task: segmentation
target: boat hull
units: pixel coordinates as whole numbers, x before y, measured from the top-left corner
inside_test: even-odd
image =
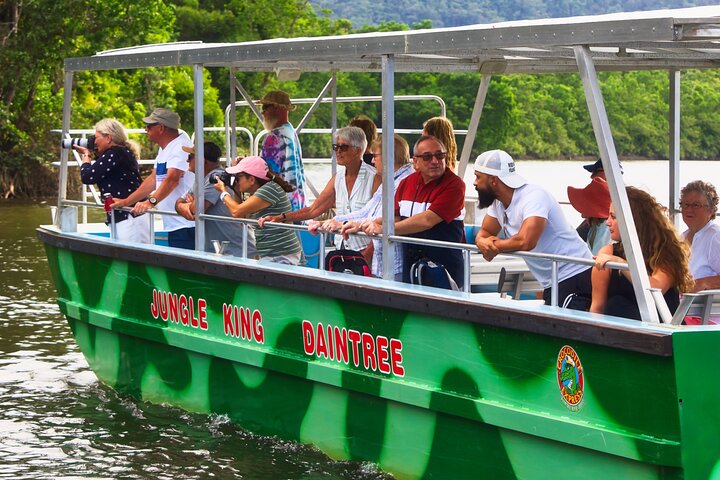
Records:
[[[261,266],[251,261],[226,261],[199,254],[181,254],[165,249],[131,249],[102,240],[41,230],[62,310],[87,361],[102,383],[149,402],[173,404],[194,412],[223,414],[252,431],[316,445],[333,458],[371,461],[400,478],[547,478],[560,472],[585,478],[705,478],[714,467],[718,452],[693,450],[701,440],[685,440],[687,430],[703,437],[717,432],[717,421],[705,426],[695,403],[710,403],[718,394],[701,394],[683,357],[713,356],[710,338],[688,335],[676,340],[671,332],[631,327],[624,323],[591,325],[585,317],[573,318],[560,311],[550,317],[539,308],[477,302],[458,294],[447,294],[291,267]]]

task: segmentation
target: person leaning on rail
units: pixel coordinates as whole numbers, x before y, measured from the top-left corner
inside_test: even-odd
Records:
[[[251,195],[240,203],[233,198],[222,181],[218,181],[213,187],[220,193],[219,198],[227,207],[233,217],[238,218],[257,218],[267,215],[285,215],[291,211],[291,205],[286,193],[294,188],[277,174],[270,172],[266,162],[260,156],[250,156],[244,158],[237,164],[226,169],[227,173],[235,176],[233,188],[237,198],[242,198],[243,194]],[[302,250],[296,233],[289,229],[274,227],[268,227],[263,229],[257,229],[255,233],[257,254],[260,260],[264,260],[285,264],[298,265],[300,261]]]
[[[131,214],[142,215],[154,207],[160,210],[174,211],[177,198],[193,187],[194,174],[186,172],[188,168],[187,155],[181,147],[193,145],[186,132],[180,131],[180,116],[171,110],[157,107],[149,116],[143,118],[148,139],[160,147],[155,162],[153,171],[136,191],[124,200],[116,202],[114,206],[128,206],[134,204]],[[163,215],[163,225],[168,234],[168,246],[194,250],[194,223],[182,217]]]
[[[223,174],[224,170],[218,165],[221,154],[219,146],[212,142],[205,142],[203,147],[204,155],[204,168],[205,176],[203,185],[204,195],[205,214],[226,217],[232,217],[228,209],[220,199],[220,193],[209,180]],[[207,219],[205,223],[205,238],[204,251],[209,252],[215,251],[212,242],[215,240],[227,243],[222,253],[235,256],[242,256],[243,242],[243,226],[237,222],[216,221]],[[196,204],[192,188],[176,201],[175,209],[178,214],[191,221],[195,221]],[[252,229],[247,229],[248,233],[247,254],[248,258],[256,257],[254,233]],[[184,147],[183,150],[188,153],[189,172],[195,173],[196,161],[194,147]]]
[[[689,227],[682,235],[691,248],[689,267],[695,282],[693,292],[720,288],[720,226],[715,221],[719,200],[715,187],[709,183],[698,180],[689,183],[681,191],[680,207],[683,221]]]
[[[525,251],[591,259],[592,255],[587,245],[567,221],[562,212],[558,203],[549,192],[538,186],[530,184],[516,172],[516,166],[511,156],[502,150],[491,150],[481,154],[475,161],[475,188],[478,194],[478,208],[489,208],[474,242],[485,259],[490,261],[501,253]],[[591,266],[561,261],[558,266],[558,306],[580,310],[587,310],[590,304],[591,292]],[[546,304],[551,304],[552,269],[551,262],[545,259],[524,258],[529,269],[544,289],[543,298]]]
[[[289,95],[283,91],[278,90],[268,92],[258,103],[261,107],[264,127],[268,132],[263,141],[260,156],[266,161],[271,172],[278,174],[293,186],[293,190],[287,193],[293,210],[297,210],[306,207],[305,190],[305,178],[301,146],[296,132],[293,126],[289,121],[289,112],[295,110],[296,106],[292,105]]]
[[[343,215],[339,215],[323,222],[314,222],[310,224],[309,231],[314,232],[321,230],[334,233],[339,231],[345,239],[349,238],[348,234],[360,231],[363,221],[377,218],[382,216],[382,189],[378,188],[370,201],[360,210]],[[395,133],[394,138],[394,190],[396,190],[402,180],[414,172],[413,166],[410,162],[408,143],[399,135]],[[371,264],[372,274],[377,277],[382,277],[382,241],[378,239],[373,239],[373,252]],[[370,150],[374,160],[374,165],[380,177],[383,168],[382,149],[382,137],[377,137]],[[396,243],[392,245],[395,250],[395,262],[393,273],[399,282],[402,277],[402,250],[400,244]]]
[[[102,195],[110,194],[115,204],[128,197],[140,187],[142,181],[140,175],[138,161],[140,153],[140,147],[136,142],[130,141],[123,125],[115,119],[106,118],[98,122],[95,126],[95,145],[99,156],[95,162],[91,163],[92,158],[88,149],[80,146],[73,147],[81,154],[82,164],[80,168],[81,181],[85,184],[97,184]],[[116,235],[116,240],[140,243],[150,243],[150,228],[147,216],[135,217],[124,211],[115,211]],[[109,225],[111,220],[109,212],[105,223]]]
[[[335,131],[333,149],[336,153],[337,165],[344,168],[338,170],[337,174],[330,179],[323,190],[311,206],[285,214],[267,216],[259,220],[259,226],[263,227],[265,221],[278,222],[296,222],[317,218],[329,209],[335,207],[337,215],[344,215],[361,209],[366,205],[378,187],[381,177],[376,175],[375,168],[363,162],[362,156],[366,149],[366,140],[364,132],[359,127],[345,127]],[[359,251],[365,249],[369,243],[368,239],[360,237],[352,237],[346,243],[347,248]],[[338,235],[334,244],[339,248],[343,239]]]
[[[394,230],[396,235],[458,243],[464,243],[464,205],[465,185],[461,178],[445,166],[446,153],[444,144],[434,137],[423,136],[415,143],[413,159],[415,171],[399,183],[395,195],[395,205]],[[403,282],[410,283],[410,270],[413,264],[422,259],[426,259],[438,264],[442,264],[460,289],[464,284],[463,278],[464,265],[461,249],[410,244],[404,244],[403,249]],[[369,235],[377,235],[382,233],[383,218],[377,218],[362,223],[362,230]]]
[[[680,237],[666,214],[666,210],[649,194],[635,187],[626,187],[628,199],[649,279],[650,287],[660,288],[670,311],[673,315],[679,304],[679,293],[691,291],[693,284],[688,265],[689,247]],[[630,270],[605,269],[606,262],[627,263],[613,205],[609,209],[608,225],[613,243],[602,248],[595,259],[595,267],[592,272],[592,304],[589,311],[639,320],[641,319],[636,297],[631,280]]]

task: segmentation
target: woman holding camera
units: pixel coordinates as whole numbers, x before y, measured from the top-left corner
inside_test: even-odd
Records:
[[[265,160],[258,156],[250,156],[242,159],[238,164],[226,169],[227,174],[235,175],[235,180],[232,187],[238,198],[242,198],[242,194],[250,194],[249,198],[239,203],[230,195],[224,182],[219,181],[213,185],[220,193],[220,199],[227,207],[233,217],[238,218],[259,218],[270,215],[283,217],[292,210],[287,194],[293,187],[278,175],[269,171]],[[291,230],[275,227],[268,227],[255,230],[257,250],[260,260],[267,260],[279,263],[295,265],[299,264],[302,251],[296,233]]]
[[[99,156],[93,163],[89,148],[78,146],[73,146],[81,155],[82,164],[80,168],[81,181],[85,184],[97,184],[102,195],[110,194],[114,199],[126,198],[139,187],[142,182],[140,176],[138,161],[140,150],[138,144],[129,140],[123,124],[114,119],[107,118],[98,122],[95,126],[95,149]],[[117,240],[141,243],[150,243],[149,215],[134,217],[124,211],[107,212],[106,224],[110,225],[113,212],[115,220]]]

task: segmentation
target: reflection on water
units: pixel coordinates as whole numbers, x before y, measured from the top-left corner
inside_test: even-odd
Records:
[[[175,408],[138,402],[98,383],[72,339],[71,333],[54,300],[55,291],[50,279],[42,246],[35,238],[35,226],[50,221],[49,207],[14,203],[0,203],[0,263],[2,274],[0,286],[0,478],[135,478],[184,479],[214,477],[219,478],[276,479],[366,479],[389,478],[373,465],[350,462],[334,462],[315,449],[274,438],[254,436],[242,430],[222,416],[195,415]]]

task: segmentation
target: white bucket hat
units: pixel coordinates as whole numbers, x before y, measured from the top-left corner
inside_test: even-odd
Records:
[[[526,180],[515,172],[515,165],[511,156],[503,150],[492,150],[485,152],[478,156],[474,164],[475,171],[489,175],[496,176],[507,186],[513,188],[518,188],[526,184]]]

